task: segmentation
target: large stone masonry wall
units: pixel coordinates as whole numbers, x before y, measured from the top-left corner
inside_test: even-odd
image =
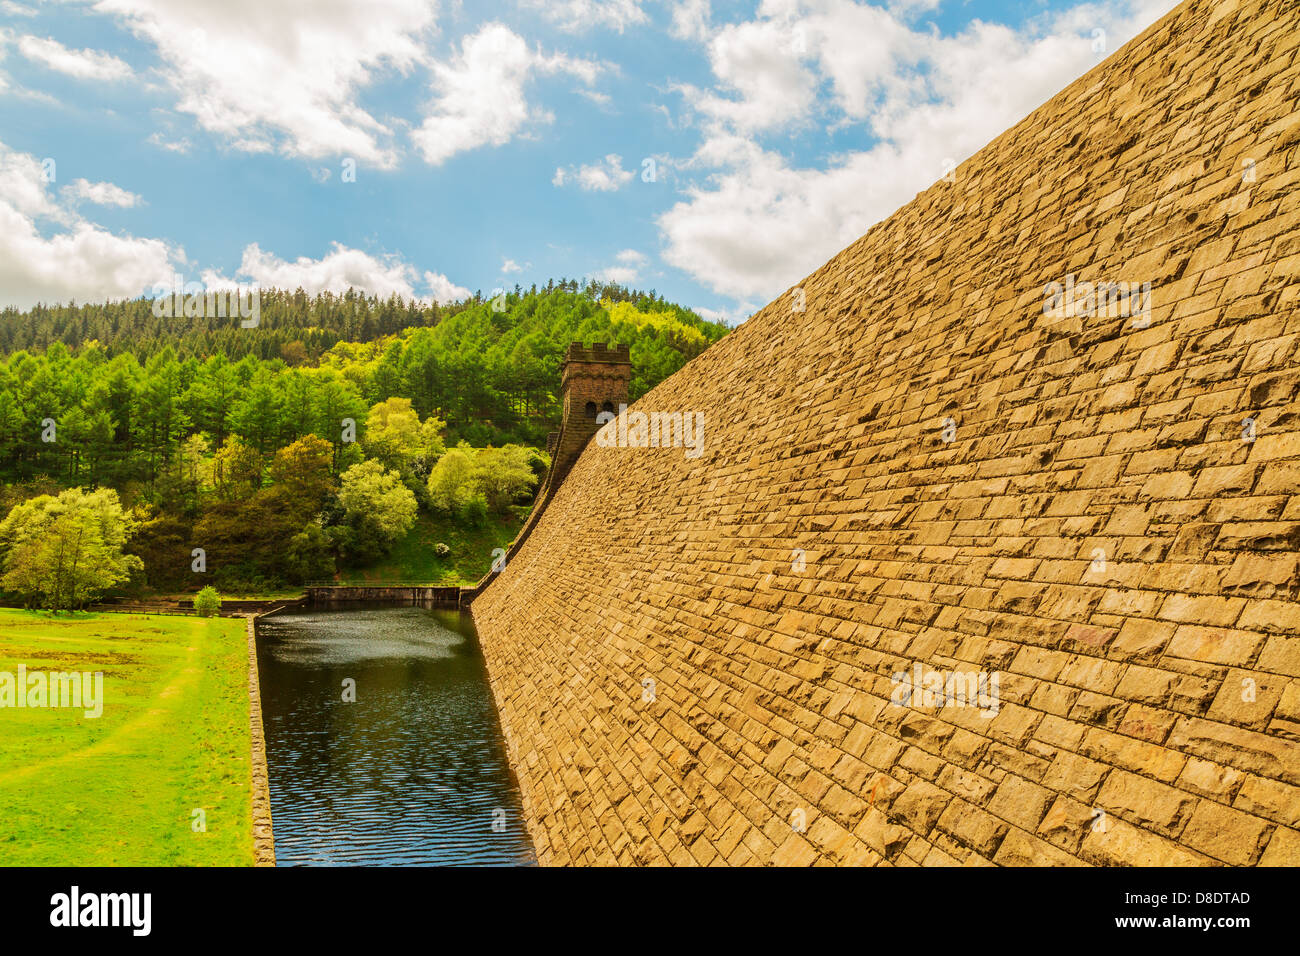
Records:
[[[705,453],[692,461],[679,449],[587,447],[521,549],[472,606],[531,830],[542,863],[917,864],[1300,864],[1300,493],[1300,78],[1297,3],[1186,3],[801,282],[806,312],[785,294],[637,403],[636,409],[705,413]],[[1152,282],[1150,318],[1043,315],[1044,287],[1071,274],[1080,281]],[[993,717],[976,707],[899,705],[891,675],[915,668],[999,674],[999,708]]]

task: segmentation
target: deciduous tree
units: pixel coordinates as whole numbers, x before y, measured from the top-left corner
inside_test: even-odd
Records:
[[[123,511],[117,493],[111,489],[84,490],[72,487],[55,496],[42,495],[15,506],[0,525],[0,552],[3,556],[3,587],[45,607],[57,610],[83,607],[112,587],[125,581],[143,565],[138,557],[123,551],[136,522]]]

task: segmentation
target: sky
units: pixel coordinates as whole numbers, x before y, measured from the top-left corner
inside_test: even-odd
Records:
[[[0,1],[0,307],[131,298],[175,282],[342,291],[348,287],[439,302],[566,277],[621,282],[735,324],[792,285],[1173,8],[1173,0],[1026,0],[764,0],[758,4],[715,0],[164,0]]]

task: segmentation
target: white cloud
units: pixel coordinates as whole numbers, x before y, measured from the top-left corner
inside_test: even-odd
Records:
[[[39,11],[19,3],[13,2],[13,0],[3,0],[0,4],[0,10],[11,16],[35,17]]]
[[[602,161],[594,164],[584,165],[577,169],[573,167],[557,168],[551,183],[558,187],[574,180],[585,191],[616,191],[636,177],[634,172],[623,168],[621,155],[611,153],[606,155]]]
[[[436,0],[242,0],[99,0],[93,9],[114,16],[155,45],[179,97],[178,109],[193,115],[198,124],[237,149],[278,152],[299,157],[345,156],[387,168],[397,163],[390,129],[359,105],[358,93],[386,69],[404,72],[425,61],[424,38],[434,27]]]
[[[502,261],[501,272],[504,275],[521,272],[523,268],[513,259],[507,258]]]
[[[680,0],[673,4],[671,33],[677,38],[697,41],[705,39],[711,32],[711,0]]]
[[[607,27],[622,33],[627,27],[648,22],[648,17],[641,7],[639,0],[526,0],[525,5],[540,9],[545,16],[564,30],[571,32],[580,32],[592,27]]]
[[[139,296],[172,274],[172,262],[184,254],[161,240],[113,235],[57,203],[40,160],[28,154],[15,152],[0,144],[0,305],[27,308],[39,302],[98,301]]]
[[[944,36],[928,29],[916,33],[884,11],[843,0],[773,3],[763,9],[780,8],[780,20],[762,21],[759,26],[797,24],[806,32],[808,63],[829,91],[829,103],[818,104],[828,123],[837,113],[844,122],[865,122],[876,143],[866,150],[832,157],[824,166],[797,167],[751,138],[765,116],[795,121],[805,100],[805,79],[791,75],[787,89],[771,79],[781,71],[769,65],[768,80],[738,79],[734,50],[772,50],[771,41],[710,47],[721,82],[744,93],[731,107],[700,95],[694,104],[708,116],[705,139],[687,166],[708,175],[657,220],[665,243],[663,258],[717,292],[739,298],[772,297],[812,270],[943,175],[945,158],[960,162],[1098,62],[1091,48],[1091,29],[1101,25],[1116,44],[1140,31],[1173,5],[1172,0],[1119,0],[1112,6],[1093,5],[1035,23],[1021,32],[975,20],[959,35]]]
[[[435,95],[422,125],[411,136],[427,162],[437,166],[458,153],[487,145],[503,146],[530,122],[547,123],[553,118],[546,112],[530,108],[525,95],[526,86],[534,74],[570,73],[589,86],[602,69],[599,64],[558,54],[550,56],[529,49],[522,37],[500,23],[490,23],[462,41],[461,50],[448,62],[433,65],[433,86]]]
[[[612,97],[607,93],[594,90],[578,88],[573,91],[578,95],[583,97],[603,108],[608,108],[612,102]]]
[[[71,216],[57,204],[49,188],[49,184],[57,180],[57,165],[52,158],[43,160],[29,154],[15,152],[0,142],[0,202],[9,206],[25,218],[32,219],[43,218],[65,223],[71,222]]]
[[[69,185],[62,188],[63,195],[73,201],[83,201],[99,205],[129,208],[138,204],[141,200],[140,196],[108,182],[92,183],[83,178],[75,180]]]
[[[754,131],[776,128],[807,115],[815,97],[816,79],[802,60],[808,41],[801,29],[783,21],[763,20],[730,25],[721,29],[709,44],[709,61],[721,92],[710,92],[688,85],[679,86],[689,106],[710,120],[743,130]]]
[[[943,0],[891,0],[887,5],[890,10],[902,17],[908,18],[936,10],[941,4]]]
[[[439,304],[447,304],[469,298],[472,293],[468,289],[454,284],[444,275],[432,272],[426,272],[423,277],[430,291],[429,297]]]
[[[731,308],[711,309],[703,307],[693,307],[694,311],[703,318],[710,321],[720,322],[733,327],[744,321],[760,307],[750,303],[741,303]]]
[[[203,285],[213,288],[228,287],[237,283],[254,283],[260,287],[293,290],[301,288],[311,296],[326,291],[341,294],[352,288],[383,298],[398,295],[405,299],[447,301],[468,296],[469,292],[438,273],[425,272],[422,278],[414,267],[395,256],[378,257],[334,242],[329,253],[319,259],[300,257],[291,262],[263,250],[256,242],[245,247],[235,279],[225,277],[213,270],[203,272]],[[422,281],[426,291],[417,291]]]
[[[188,138],[183,137],[178,140],[172,141],[165,140],[161,132],[155,132],[147,138],[147,142],[167,151],[183,154],[188,153],[191,148],[191,144]]]
[[[636,250],[626,249],[617,254],[615,258],[618,265],[609,266],[597,271],[593,276],[599,281],[627,285],[635,283],[639,281],[641,270],[649,260],[645,255]]]
[[[115,235],[82,218],[70,204],[78,200],[121,206],[134,205],[140,197],[112,184],[75,180],[55,194],[50,180],[57,180],[57,170],[34,156],[11,150],[0,142],[0,306],[27,308],[39,302],[96,301],[139,297],[160,283],[170,284],[179,267],[187,262],[184,251],[162,240]],[[311,294],[327,290],[341,293],[350,287],[386,298],[396,293],[407,299],[445,302],[468,297],[471,291],[453,283],[443,274],[418,271],[396,256],[379,257],[335,243],[321,260],[302,257],[290,262],[262,250],[255,242],[244,249],[236,280],[209,269],[202,273],[202,283],[209,288],[226,288],[249,283],[292,290],[300,287]]]
[[[132,74],[131,68],[122,60],[104,52],[87,49],[73,50],[52,39],[25,35],[18,38],[17,43],[20,52],[28,59],[42,64],[48,68],[76,78],[104,82],[111,82],[129,78]]]

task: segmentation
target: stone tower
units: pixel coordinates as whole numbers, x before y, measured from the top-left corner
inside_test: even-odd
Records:
[[[596,431],[598,414],[603,411],[617,414],[620,404],[627,401],[632,368],[629,345],[623,344],[608,348],[605,343],[596,343],[589,347],[574,341],[568,349],[562,371],[563,412],[561,430],[548,436],[548,452],[552,457],[552,485],[562,479]]]
[[[533,508],[527,520],[508,549],[500,566],[511,560],[528,538],[558,487],[598,429],[597,417],[603,410],[618,414],[620,404],[627,401],[631,374],[630,347],[624,343],[611,349],[603,342],[586,347],[580,342],[573,342],[568,349],[562,370],[562,419],[560,431],[548,434],[547,450],[552,460],[551,467],[537,493]],[[495,566],[474,587],[461,589],[461,604],[466,607],[484,590],[499,568]]]

